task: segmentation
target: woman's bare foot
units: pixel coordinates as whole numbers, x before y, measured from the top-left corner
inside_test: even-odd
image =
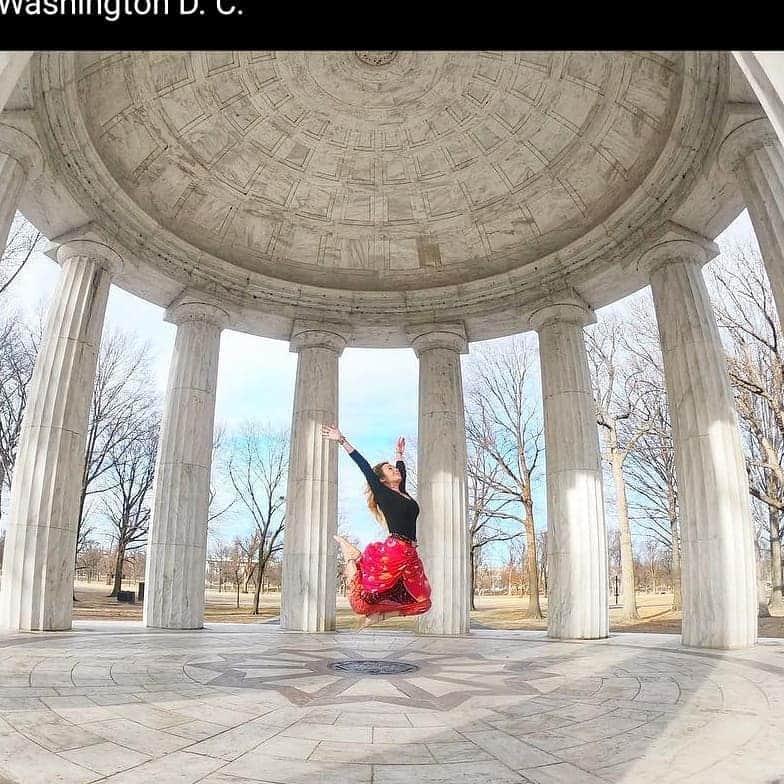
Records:
[[[346,561],[356,560],[361,555],[361,551],[341,536],[336,535],[333,537],[340,547]]]
[[[345,563],[345,577],[349,583],[354,580],[357,570],[357,561],[362,552],[342,537],[335,535],[334,538],[340,547],[344,557]]]
[[[387,614],[381,613],[375,613],[370,615],[366,616],[364,620],[358,628],[359,631],[363,630],[384,620]]]

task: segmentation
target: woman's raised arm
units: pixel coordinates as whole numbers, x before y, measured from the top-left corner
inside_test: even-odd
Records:
[[[322,429],[322,435],[330,440],[334,440],[341,444],[349,455],[359,467],[372,487],[380,485],[380,479],[375,473],[370,465],[364,457],[348,441],[335,424],[327,426],[323,424]]]
[[[407,475],[404,461],[403,460],[405,449],[405,438],[401,436],[398,439],[396,443],[396,465],[401,474],[401,480],[399,490],[401,493],[406,494],[405,484]]]
[[[351,454],[355,449],[348,441],[335,424],[330,425],[322,425],[322,436],[330,440],[334,440],[344,447],[347,453]]]
[[[395,464],[400,472],[400,492],[405,494],[406,490],[406,465],[403,461],[403,456],[406,451],[406,439],[401,436],[399,437],[395,445]]]

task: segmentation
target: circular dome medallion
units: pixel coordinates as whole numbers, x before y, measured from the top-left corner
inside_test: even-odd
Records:
[[[275,58],[275,71],[281,84],[303,109],[329,126],[325,141],[332,147],[340,147],[348,140],[350,148],[355,146],[352,136],[357,132],[379,136],[392,130],[403,132],[412,124],[449,105],[457,88],[454,82],[455,68],[465,79],[471,76],[463,71],[459,58],[433,56],[426,52],[400,52],[382,65],[371,65],[362,61],[356,52],[321,52],[277,52]],[[368,152],[368,142],[360,139],[360,146]],[[376,147],[375,140],[369,149]]]
[[[394,61],[398,54],[398,51],[355,51],[356,57],[364,64],[375,67],[379,67],[388,65]]]

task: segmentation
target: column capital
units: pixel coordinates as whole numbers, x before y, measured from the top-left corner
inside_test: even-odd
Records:
[[[0,153],[7,155],[17,161],[22,167],[25,172],[28,182],[37,179],[43,171],[44,165],[43,153],[35,137],[34,127],[32,123],[32,110],[4,112],[0,115]]]
[[[733,130],[721,143],[717,155],[718,164],[724,171],[734,174],[738,168],[748,156],[756,150],[766,147],[781,147],[779,139],[773,126],[767,117],[758,117],[745,122]]]
[[[568,323],[583,327],[596,321],[595,314],[588,304],[574,291],[566,291],[559,294],[555,294],[547,297],[546,301],[536,307],[529,317],[530,326],[538,332],[544,327],[553,323]]]
[[[124,262],[120,254],[108,245],[95,239],[77,237],[66,241],[56,246],[56,260],[62,266],[66,261],[76,258],[90,260],[112,273],[115,276],[123,270]]]
[[[201,322],[217,326],[221,330],[226,328],[230,322],[230,314],[223,308],[209,301],[204,296],[197,293],[182,294],[171,303],[165,313],[164,320],[179,326],[184,323],[191,322]]]
[[[289,349],[291,353],[297,353],[304,349],[311,348],[327,348],[341,355],[348,342],[351,332],[350,325],[336,322],[301,320],[295,320],[292,326]]]
[[[425,351],[436,349],[447,349],[463,354],[468,354],[468,341],[463,323],[430,323],[432,324],[414,325],[406,327],[407,337],[417,357]]]
[[[648,245],[643,247],[634,264],[635,269],[650,277],[663,265],[676,262],[697,264],[701,267],[719,254],[720,250],[716,243],[703,236],[698,234],[683,226],[670,222],[660,236],[651,241]]]

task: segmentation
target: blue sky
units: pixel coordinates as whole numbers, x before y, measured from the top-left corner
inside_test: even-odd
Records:
[[[411,440],[416,438],[418,364],[412,349],[350,349],[343,352],[340,368],[340,428],[370,462],[393,458],[395,440],[400,434]],[[290,425],[296,367],[296,354],[290,353],[286,342],[261,338],[227,330],[222,337],[215,421],[230,430],[246,419],[254,418],[277,427]],[[176,327],[163,321],[163,310],[113,286],[107,310],[107,326],[126,329],[130,323],[138,336],[151,342],[155,355],[154,365],[158,389],[163,397]],[[339,489],[340,507],[349,522],[350,531],[363,545],[377,537],[380,530],[365,506],[363,493],[364,479],[350,458],[340,448],[339,467]],[[59,269],[55,262],[37,253],[7,292],[17,306],[31,314],[47,302],[54,288]],[[750,221],[745,211],[718,239],[720,244],[753,238]],[[229,513],[215,533],[226,541],[247,529],[247,524],[239,514]],[[536,488],[534,500],[538,525],[544,528],[545,502],[543,481]],[[624,306],[622,301],[598,313]],[[503,558],[498,550],[492,556],[493,560]]]

